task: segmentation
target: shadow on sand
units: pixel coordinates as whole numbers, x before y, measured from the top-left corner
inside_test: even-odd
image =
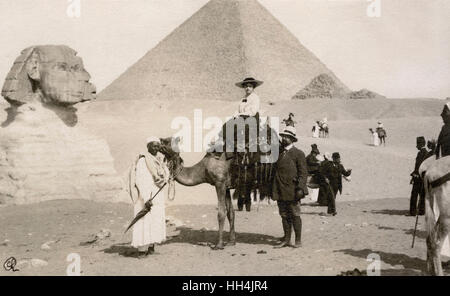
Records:
[[[426,266],[426,261],[422,259],[415,257],[411,257],[404,254],[390,253],[368,249],[357,250],[349,249],[344,249],[333,251],[342,253],[356,257],[367,259],[369,254],[376,254],[380,256],[382,262],[393,266],[402,264],[403,268],[387,269],[381,269],[381,276],[416,276],[425,274]]]
[[[393,215],[401,216],[405,216],[410,213],[409,212],[408,210],[402,210],[388,209],[385,209],[381,210],[372,210],[371,213],[376,214]]]
[[[427,232],[422,230],[416,230],[416,238],[426,239],[427,237]],[[405,229],[403,230],[405,234],[413,236],[414,232],[414,229]]]
[[[179,235],[168,239],[161,245],[165,245],[175,243],[186,243],[194,245],[209,246],[213,246],[217,243],[218,231],[202,230],[198,230],[185,227],[176,228],[180,231]],[[278,239],[275,237],[267,235],[254,233],[236,233],[236,243],[274,246],[278,244]],[[118,244],[115,244],[106,249],[100,250],[103,252],[109,254],[118,254],[125,257],[137,258],[138,256],[137,250],[128,243],[122,243]],[[224,242],[227,243],[229,236],[227,231],[224,235]]]
[[[198,230],[186,227],[181,227],[176,229],[180,231],[179,235],[168,240],[165,244],[176,243],[187,243],[195,245],[214,244],[217,242],[218,236],[218,231],[214,230]],[[255,233],[242,233],[236,232],[236,243],[252,244],[263,245],[269,245],[273,246],[277,244],[277,238],[268,235]],[[227,242],[229,237],[229,232],[224,232],[224,241]]]
[[[125,257],[138,258],[138,253],[136,248],[132,247],[130,243],[121,243],[119,244],[115,244],[106,249],[100,250],[103,252],[109,254],[118,254]]]

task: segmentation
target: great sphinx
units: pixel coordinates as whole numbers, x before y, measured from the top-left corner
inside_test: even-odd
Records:
[[[78,125],[75,104],[95,99],[95,86],[89,82],[90,77],[76,51],[65,45],[31,46],[23,50],[15,61],[5,80],[1,94],[10,105],[5,111],[9,114],[0,129],[0,203],[12,203],[17,204],[30,203],[53,199],[71,199],[76,198],[98,200],[113,200],[122,194],[122,183],[115,171],[107,143]]]
[[[2,91],[2,96],[13,106],[19,106],[27,103],[40,102],[64,106],[69,106],[84,101],[88,101],[95,98],[95,86],[89,82],[90,78],[89,73],[85,70],[82,59],[77,56],[77,52],[69,47],[62,45],[47,45],[43,46],[34,46],[24,49],[14,63],[6,78]]]

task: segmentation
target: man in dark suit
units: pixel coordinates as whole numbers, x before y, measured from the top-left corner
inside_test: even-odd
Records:
[[[436,158],[443,157],[450,155],[450,103],[447,103],[444,107],[444,108],[441,114],[442,120],[443,118],[444,125],[442,128],[438,138],[436,152]]]
[[[413,185],[411,193],[410,204],[410,211],[409,216],[416,216],[417,212],[417,200],[419,195],[419,215],[425,215],[425,194],[423,186],[423,182],[419,174],[419,168],[423,161],[427,158],[428,152],[425,147],[426,142],[424,137],[417,137],[416,142],[416,147],[419,151],[417,154],[416,158],[414,171],[410,174],[412,178],[410,183]]]
[[[282,219],[282,224],[284,232],[284,237],[278,248],[290,246],[296,248],[301,247],[301,239],[302,221],[300,215],[300,200],[308,194],[306,183],[307,179],[307,170],[305,154],[294,146],[294,142],[297,142],[296,131],[294,127],[288,125],[284,131],[280,133],[281,139],[280,155],[277,162],[273,185],[273,200],[277,201],[280,215]],[[291,246],[291,231],[294,227],[295,237],[295,243]]]
[[[347,170],[344,167],[341,163],[340,153],[336,152],[332,154],[333,161],[326,163],[325,167],[323,167],[321,172],[325,178],[325,182],[329,185],[329,189],[332,193],[327,195],[329,196],[327,214],[334,216],[337,214],[336,207],[335,199],[338,192],[342,195],[342,176],[349,177],[352,171],[351,169]]]
[[[316,176],[318,180],[319,188],[318,200],[317,201],[320,206],[328,206],[328,201],[333,197],[329,196],[332,195],[331,190],[331,186],[330,188],[329,183],[326,182],[326,176],[328,173],[330,166],[330,164],[332,160],[331,153],[327,152],[323,155],[324,160],[320,163],[318,173]]]

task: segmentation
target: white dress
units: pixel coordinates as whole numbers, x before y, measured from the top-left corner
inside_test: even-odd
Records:
[[[260,106],[260,99],[258,95],[254,92],[247,97],[242,98],[238,108],[238,115],[241,115],[254,116],[259,112]]]
[[[313,188],[315,189],[308,188],[310,200],[313,202],[317,202],[319,193],[319,188]]]
[[[165,207],[165,198],[167,195],[167,186],[165,186],[152,201],[153,205],[150,212],[136,223],[133,227],[132,246],[136,248],[143,247],[155,243],[160,243],[166,239]],[[139,190],[141,198],[136,201],[134,207],[134,216],[143,209],[145,202],[149,200],[152,196],[158,192],[159,188],[154,182],[154,180],[146,165],[145,158],[141,157],[139,160],[136,167],[136,185]],[[155,157],[154,161],[159,161]]]
[[[316,123],[314,127],[314,132],[313,130],[312,137],[315,138],[319,138],[319,136],[320,128],[318,124]]]
[[[373,140],[373,144],[374,146],[378,146],[380,145],[380,141],[378,135],[378,133],[377,132],[373,132],[372,134]]]

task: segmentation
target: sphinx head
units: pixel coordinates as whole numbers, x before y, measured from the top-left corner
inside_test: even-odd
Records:
[[[17,58],[8,74],[2,89],[2,96],[12,105],[21,105],[29,102],[37,98],[45,103],[65,106],[69,106],[77,103],[94,99],[96,90],[94,85],[89,82],[90,78],[89,74],[84,68],[82,59],[76,55],[76,51],[64,45],[48,45],[44,46],[36,46],[30,47],[22,51],[20,56]]]

